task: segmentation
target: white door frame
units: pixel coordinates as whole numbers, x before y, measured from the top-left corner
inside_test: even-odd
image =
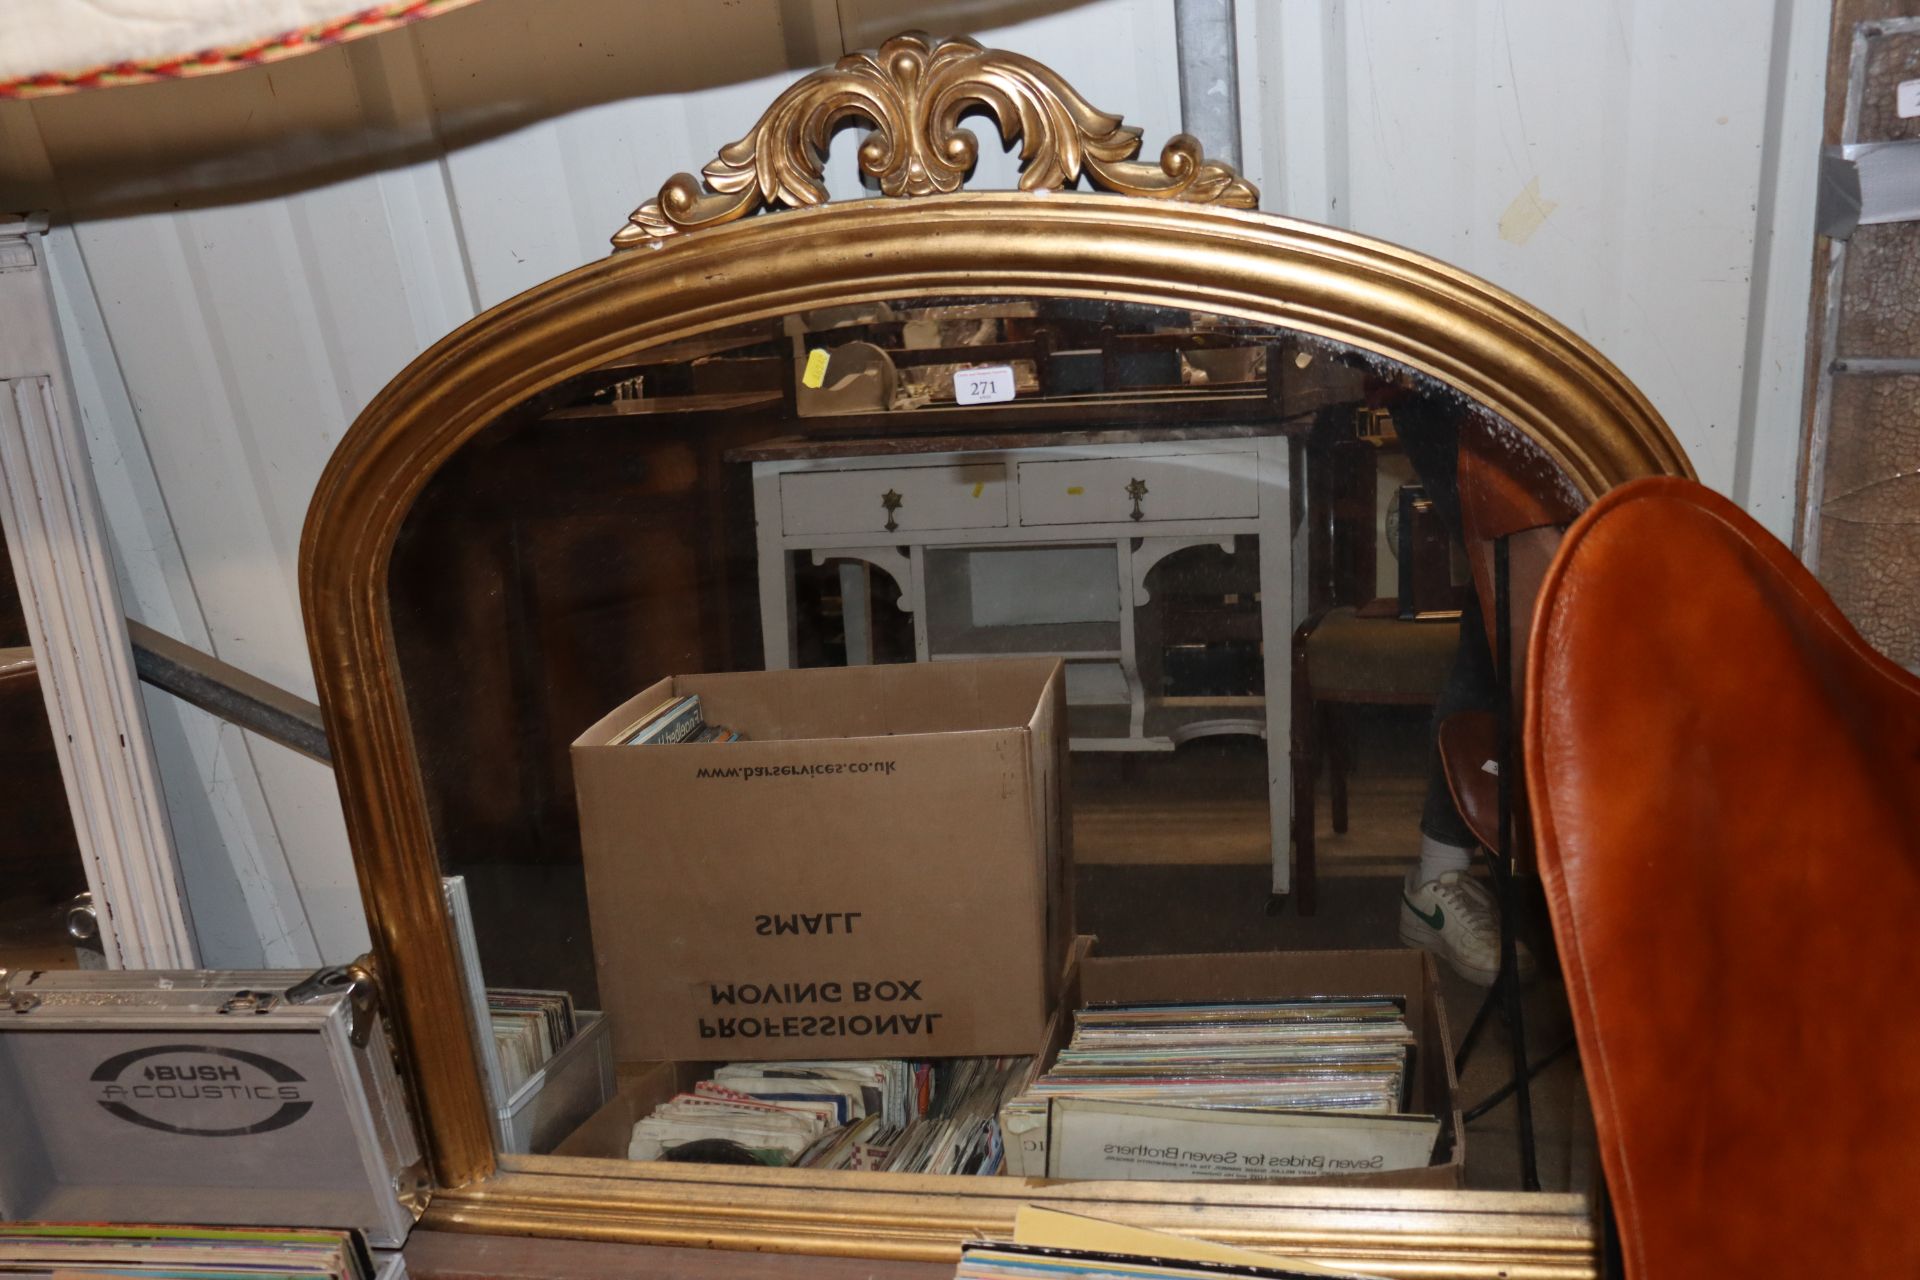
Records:
[[[44,247],[45,216],[0,219],[0,527],[4,528],[76,834],[110,967],[193,968],[197,961],[188,907],[149,734],[104,522],[54,315]]]

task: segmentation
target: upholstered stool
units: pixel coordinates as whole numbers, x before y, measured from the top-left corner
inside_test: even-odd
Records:
[[[1300,914],[1312,914],[1315,903],[1315,787],[1324,750],[1328,766],[1333,831],[1343,834],[1348,827],[1347,778],[1351,762],[1346,742],[1333,723],[1332,708],[1337,704],[1434,705],[1451,672],[1461,633],[1458,620],[1408,620],[1393,616],[1366,616],[1351,606],[1327,610],[1303,623],[1295,633],[1293,655],[1292,727],[1294,890]],[[1418,844],[1418,831],[1408,830],[1409,849]]]

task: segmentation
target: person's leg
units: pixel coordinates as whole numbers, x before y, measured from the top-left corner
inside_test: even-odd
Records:
[[[1498,971],[1499,916],[1491,895],[1468,871],[1478,842],[1454,805],[1437,746],[1439,724],[1460,710],[1495,709],[1500,701],[1496,670],[1477,594],[1470,591],[1460,619],[1460,636],[1452,670],[1436,704],[1429,728],[1429,760],[1422,816],[1420,865],[1403,882],[1399,935],[1405,944],[1430,950],[1470,980],[1490,985]],[[1391,407],[1405,452],[1451,538],[1464,542],[1464,521],[1458,485],[1459,430],[1462,407],[1437,396],[1411,396]],[[1532,964],[1523,951],[1521,961],[1523,974]]]
[[[1471,842],[1461,843],[1456,840],[1440,838],[1428,833],[1423,828],[1418,867],[1415,872],[1415,883],[1430,882],[1449,872],[1464,872],[1469,869],[1475,848]]]
[[[1430,881],[1450,870],[1466,870],[1478,842],[1456,807],[1447,780],[1439,746],[1439,728],[1446,719],[1463,710],[1492,710],[1498,706],[1498,684],[1477,593],[1469,593],[1460,617],[1458,642],[1450,674],[1438,697],[1428,727],[1429,748],[1426,791],[1420,824],[1422,838],[1420,882]]]
[[[1420,825],[1422,838],[1420,863],[1403,885],[1399,935],[1405,944],[1431,950],[1469,980],[1489,986],[1499,971],[1499,918],[1490,892],[1467,873],[1478,842],[1453,801],[1438,746],[1439,727],[1449,716],[1464,710],[1494,710],[1499,702],[1495,668],[1476,596],[1470,595],[1461,615],[1459,644],[1450,676],[1437,701],[1430,725],[1427,790]],[[1523,975],[1532,967],[1530,957],[1522,956]]]
[[[1432,881],[1449,871],[1466,871],[1477,842],[1452,802],[1437,746],[1438,727],[1450,714],[1469,709],[1490,709],[1497,704],[1498,686],[1476,593],[1470,591],[1460,619],[1460,635],[1449,677],[1442,690],[1429,725],[1427,788],[1420,825],[1422,839],[1419,883]],[[1458,489],[1459,409],[1431,396],[1411,396],[1392,407],[1405,454],[1454,545],[1464,542],[1464,521]]]

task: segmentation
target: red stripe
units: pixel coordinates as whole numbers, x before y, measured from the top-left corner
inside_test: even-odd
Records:
[[[462,6],[472,0],[414,0],[410,2],[371,7],[315,27],[292,30],[246,45],[222,49],[215,48],[145,64],[128,61],[68,73],[45,72],[0,82],[0,99],[36,96],[36,92],[52,93],[101,87],[104,83],[136,83],[146,80],[169,80],[259,64],[278,55],[289,56],[311,49],[327,47],[353,37],[393,29],[430,15],[434,10]]]

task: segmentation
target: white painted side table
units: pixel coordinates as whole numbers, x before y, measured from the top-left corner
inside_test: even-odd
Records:
[[[867,663],[867,573],[877,569],[899,587],[898,607],[912,616],[916,659],[927,662],[987,656],[1046,655],[1065,659],[1074,751],[1167,752],[1195,737],[1231,732],[1265,738],[1274,893],[1290,889],[1289,654],[1292,629],[1304,610],[1304,577],[1295,562],[1306,540],[1295,540],[1289,438],[1268,428],[1211,426],[1064,433],[773,441],[732,455],[751,462],[765,667],[788,668],[795,654],[794,554],[839,564],[849,663]],[[1160,561],[1190,548],[1213,545],[1231,554],[1242,537],[1259,546],[1259,612],[1265,697],[1162,697],[1142,686],[1136,615],[1149,599],[1148,574]]]

